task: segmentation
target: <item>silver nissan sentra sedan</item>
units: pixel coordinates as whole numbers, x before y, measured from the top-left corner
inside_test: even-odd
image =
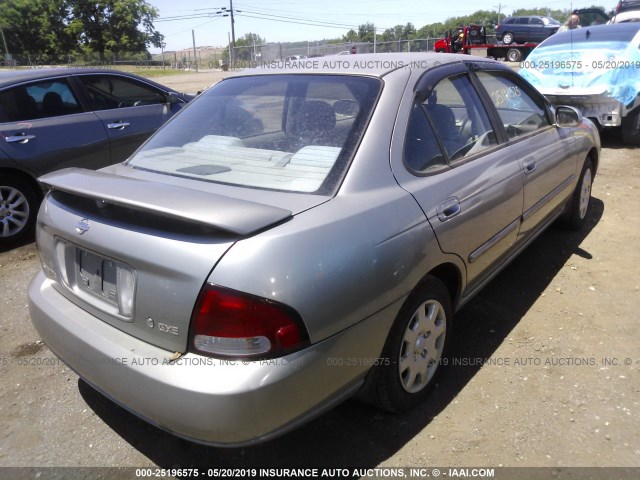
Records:
[[[305,59],[276,69],[269,65],[223,80],[193,101],[124,163],[94,171],[72,168],[39,178],[49,190],[39,213],[36,237],[43,267],[29,288],[32,321],[49,348],[91,385],[133,413],[180,437],[213,445],[240,445],[263,441],[285,432],[354,395],[396,412],[422,403],[433,385],[453,334],[453,314],[551,223],[558,220],[577,230],[587,219],[592,182],[599,162],[600,140],[595,126],[572,107],[553,107],[515,72],[497,62],[455,54],[383,54]]]

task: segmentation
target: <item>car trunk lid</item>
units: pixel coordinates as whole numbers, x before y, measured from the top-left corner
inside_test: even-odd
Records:
[[[43,176],[40,180],[50,191],[39,214],[38,243],[44,269],[60,293],[76,304],[112,326],[159,347],[176,352],[185,352],[192,312],[201,288],[214,266],[235,241],[288,220],[293,214],[285,209],[177,186],[80,169],[68,169]]]

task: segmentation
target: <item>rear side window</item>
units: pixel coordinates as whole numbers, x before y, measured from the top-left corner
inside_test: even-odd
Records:
[[[506,130],[509,139],[537,131],[550,125],[544,107],[537,102],[533,96],[528,93],[522,85],[516,83],[502,74],[495,72],[478,72],[477,77],[489,94],[492,102],[496,108]]]
[[[85,87],[94,104],[95,110],[103,110],[166,103],[166,95],[161,91],[149,85],[139,82],[135,80],[111,75],[83,75],[78,77]]]
[[[0,93],[0,122],[11,122],[33,120],[83,112],[81,107],[68,84],[66,79],[57,79],[36,82],[11,88]]]
[[[436,168],[468,158],[497,144],[497,139],[487,114],[468,76],[464,74],[442,79],[433,89],[425,101],[414,103],[407,130],[404,155],[406,166],[417,173],[425,173]]]

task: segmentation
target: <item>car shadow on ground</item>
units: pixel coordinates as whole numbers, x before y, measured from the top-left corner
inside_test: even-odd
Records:
[[[19,248],[35,241],[35,237],[34,236],[30,236],[20,241],[12,243],[8,245],[0,245],[0,253],[3,253],[18,249]]]
[[[622,134],[620,128],[612,128],[610,129],[605,129],[600,132],[601,142],[603,148],[622,149],[630,148],[630,146],[623,143]]]
[[[160,467],[171,468],[205,467],[228,468],[373,468],[395,454],[425,428],[462,390],[481,368],[481,363],[466,366],[444,366],[439,382],[424,405],[403,414],[388,414],[354,401],[348,401],[304,426],[279,438],[261,445],[234,449],[207,447],[179,439],[137,418],[103,396],[83,381],[79,380],[79,390],[84,399],[97,415],[128,443]],[[451,358],[486,359],[491,357],[537,300],[570,257],[575,254],[591,260],[592,255],[580,247],[584,239],[601,219],[604,211],[604,204],[600,199],[592,198],[590,219],[580,232],[568,232],[554,225],[544,233],[461,310],[456,315],[456,332],[450,354]]]

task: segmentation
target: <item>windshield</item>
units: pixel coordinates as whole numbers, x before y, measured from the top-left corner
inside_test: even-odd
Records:
[[[364,131],[382,84],[379,79],[344,75],[266,75],[232,78],[222,81],[201,95],[149,140],[142,149],[128,161],[128,166],[149,171],[193,178],[197,180],[276,190],[325,194],[334,190],[340,181]]]

